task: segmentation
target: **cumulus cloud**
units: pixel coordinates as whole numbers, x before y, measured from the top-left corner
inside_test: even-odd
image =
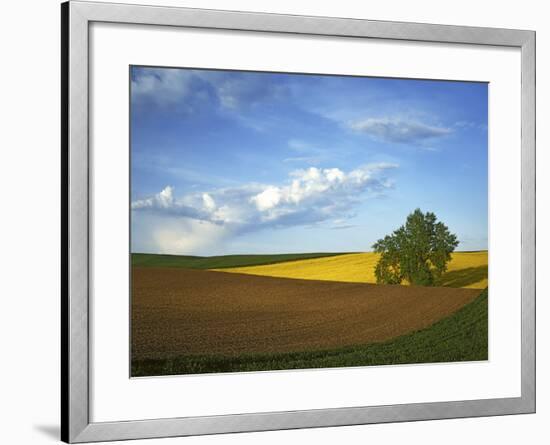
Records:
[[[374,138],[387,142],[406,144],[429,142],[435,139],[448,135],[452,132],[451,128],[429,125],[418,121],[395,118],[369,118],[350,122],[349,127],[353,130],[366,134]]]
[[[174,215],[186,216],[198,220],[207,220],[208,218],[209,211],[212,207],[213,203],[201,196],[202,200],[202,206],[198,206],[193,204],[189,205],[186,204],[186,200],[176,200],[173,195],[173,187],[167,186],[160,192],[152,196],[142,199],[135,200],[131,204],[131,210],[138,210],[147,209]]]
[[[170,229],[155,229],[156,244],[162,252],[174,251],[191,253],[214,239],[219,241],[227,236],[269,228],[303,226],[339,218],[344,221],[348,218],[352,210],[367,197],[381,193],[391,187],[392,183],[386,176],[385,171],[398,167],[394,164],[379,163],[365,165],[348,172],[335,168],[324,169],[312,167],[291,172],[287,181],[281,185],[251,183],[239,186],[185,194],[176,198],[172,187],[168,186],[155,195],[132,201],[132,211],[150,213],[180,221],[180,225],[175,229],[173,223]]]

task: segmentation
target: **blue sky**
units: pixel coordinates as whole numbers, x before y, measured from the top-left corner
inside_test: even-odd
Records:
[[[223,254],[346,251],[370,251],[373,242],[399,227],[415,208],[434,212],[460,239],[458,250],[487,249],[488,238],[487,178],[488,158],[487,125],[488,85],[482,83],[225,71],[131,67],[131,220],[132,252],[208,255]]]

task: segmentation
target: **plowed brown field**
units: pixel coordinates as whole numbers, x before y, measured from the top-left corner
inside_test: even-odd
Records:
[[[278,278],[211,271],[175,268],[133,267],[132,274],[132,359],[163,358],[196,354],[214,354],[235,355],[245,353],[261,353],[306,351],[350,346],[382,341],[426,327],[456,311],[479,295],[481,290],[437,287],[396,286]]]

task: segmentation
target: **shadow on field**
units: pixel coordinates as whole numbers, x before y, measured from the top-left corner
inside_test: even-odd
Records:
[[[464,287],[478,282],[488,277],[488,266],[480,266],[478,267],[473,267],[447,272],[438,280],[436,284],[437,286],[454,287]]]

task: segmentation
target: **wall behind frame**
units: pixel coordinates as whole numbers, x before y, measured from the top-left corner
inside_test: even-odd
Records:
[[[2,197],[0,232],[0,291],[5,307],[0,312],[0,344],[2,352],[2,365],[0,373],[1,413],[3,417],[2,442],[16,445],[32,443],[38,445],[57,442],[59,431],[59,341],[60,177],[59,132],[60,16],[58,0],[29,0],[24,2],[9,2],[3,9],[5,19],[0,29],[2,61],[0,72],[0,88],[2,99],[0,110],[0,190]],[[542,322],[550,315],[550,284],[543,273],[550,265],[546,252],[550,249],[550,235],[542,229],[550,226],[550,175],[545,173],[550,164],[550,152],[541,148],[550,146],[550,129],[544,123],[550,119],[550,67],[550,21],[543,1],[510,2],[465,0],[451,3],[432,0],[372,2],[341,0],[337,2],[316,2],[304,0],[162,0],[141,0],[148,4],[372,19],[528,29],[537,30],[537,225],[539,229],[537,238],[538,300],[537,415],[512,416],[247,434],[139,441],[132,443],[141,444],[227,445],[329,443],[363,444],[366,440],[371,443],[448,444],[489,441],[504,445],[524,442],[539,444],[548,439],[547,425],[550,420],[550,385],[544,375],[550,375],[550,359],[546,353],[545,339],[550,338],[550,324]],[[126,4],[140,1],[125,0]]]

